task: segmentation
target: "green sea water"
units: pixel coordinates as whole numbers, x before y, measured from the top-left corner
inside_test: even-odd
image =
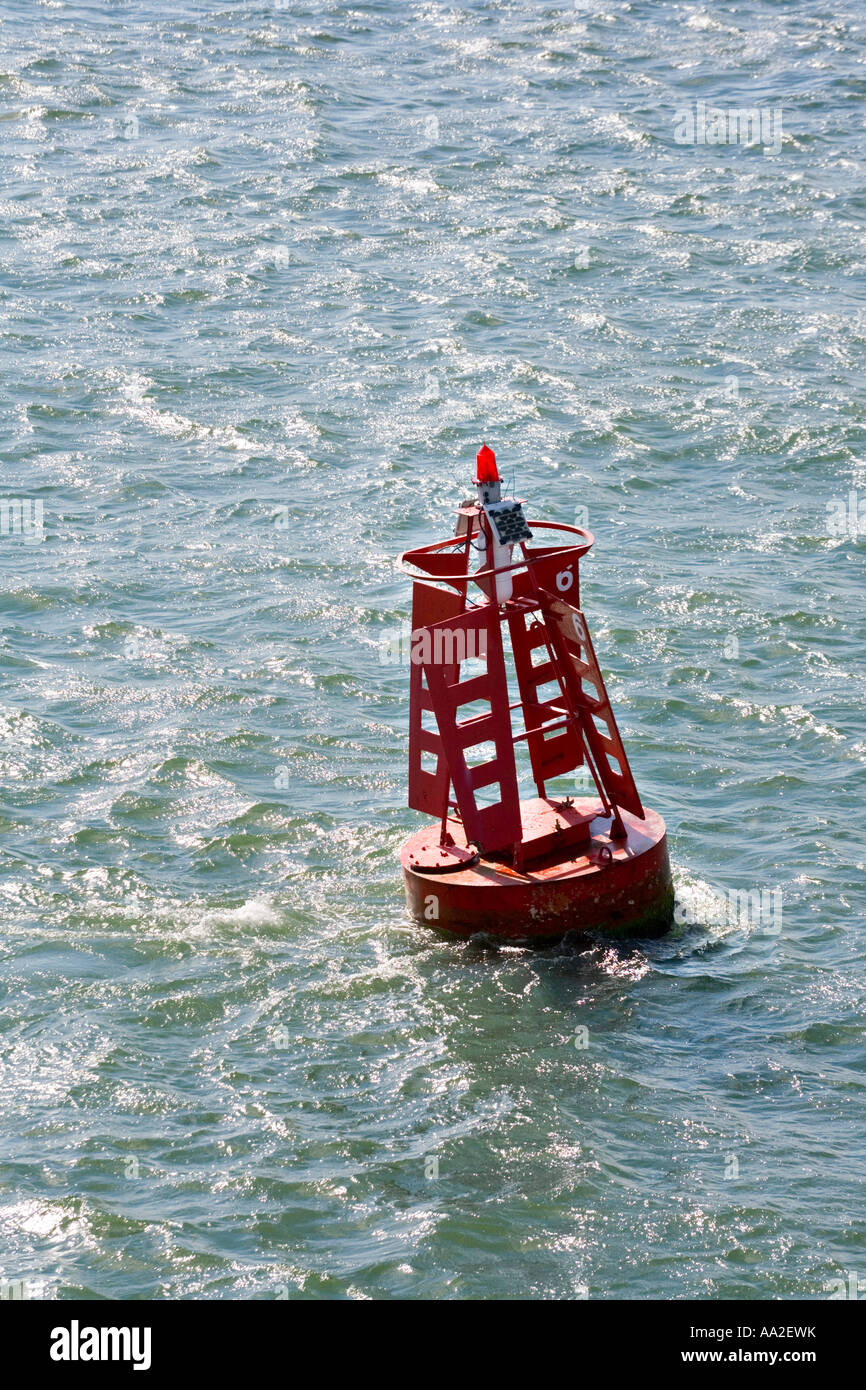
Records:
[[[0,4],[2,420],[0,711],[0,1283],[23,1281],[31,1298],[192,1299],[824,1299],[852,1270],[866,1288],[864,965],[864,282],[866,19],[855,3],[482,3]],[[406,808],[408,666],[392,658],[409,618],[409,584],[394,566],[399,551],[447,535],[483,437],[533,517],[589,525],[597,544],[583,567],[582,598],[639,789],[667,821],[680,920],[663,940],[497,951],[444,941],[406,919],[396,850],[420,819]],[[769,112],[772,140],[697,144],[700,110]],[[770,916],[735,906],[757,892],[780,908]]]

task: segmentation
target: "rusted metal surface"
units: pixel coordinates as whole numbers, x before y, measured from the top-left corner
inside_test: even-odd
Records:
[[[596,817],[589,825],[589,837],[560,854],[554,853],[519,870],[483,854],[471,867],[441,876],[417,871],[409,862],[414,846],[430,834],[419,830],[403,847],[401,857],[408,908],[415,920],[421,924],[465,939],[477,935],[517,942],[547,941],[571,932],[615,936],[653,936],[663,933],[671,923],[673,895],[664,823],[656,813],[647,810],[645,821],[624,812],[625,839],[610,839],[608,820]],[[577,810],[592,810],[591,800],[576,802]],[[448,823],[456,838],[461,833],[458,821]]]
[[[520,801],[522,829],[520,842],[521,850],[521,864],[525,867],[553,853],[561,855],[568,849],[588,841],[590,837],[590,825],[597,818],[600,807],[597,800],[581,801],[580,806],[571,797],[562,800],[539,798]]]
[[[464,845],[440,843],[438,826],[431,826],[429,832],[412,845],[407,854],[407,866],[414,871],[428,875],[456,872],[479,861],[478,851]]]

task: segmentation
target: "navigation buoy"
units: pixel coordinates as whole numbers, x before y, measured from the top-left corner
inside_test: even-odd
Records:
[[[674,906],[664,820],[642,805],[613,714],[579,598],[579,561],[594,543],[591,533],[579,527],[525,519],[521,500],[504,498],[494,451],[484,444],[477,454],[477,499],[459,507],[454,537],[404,552],[400,565],[413,577],[408,807],[435,819],[407,839],[400,852],[409,910],[418,923],[465,938],[478,934],[510,941],[541,941],[573,931],[618,936],[658,936],[668,927]],[[547,783],[584,768],[592,796],[547,796]],[[520,799],[515,749],[525,744],[536,797]],[[565,543],[528,546],[536,530],[569,533]],[[510,695],[508,665],[512,667],[517,700]]]

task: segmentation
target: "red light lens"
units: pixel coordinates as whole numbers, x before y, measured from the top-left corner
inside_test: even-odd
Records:
[[[477,470],[476,481],[482,484],[494,483],[500,481],[496,463],[496,458],[493,450],[483,443],[476,457]]]

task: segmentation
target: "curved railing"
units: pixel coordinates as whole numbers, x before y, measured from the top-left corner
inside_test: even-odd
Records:
[[[400,555],[398,563],[401,570],[414,579],[423,578],[437,582],[462,585],[469,581],[474,582],[520,569],[531,568],[533,561],[533,551],[522,545],[523,557],[509,565],[474,571],[467,569],[455,574],[444,574],[426,570],[414,560],[414,556],[431,555],[455,546],[461,546],[465,549],[475,532],[407,550]],[[594,543],[594,535],[583,528],[562,523],[531,520],[527,523],[532,530],[542,529],[566,532],[581,537],[581,542],[575,545],[564,545],[558,548],[561,554],[575,560],[585,555]],[[544,555],[538,554],[536,560],[548,559],[552,552],[547,549]]]

